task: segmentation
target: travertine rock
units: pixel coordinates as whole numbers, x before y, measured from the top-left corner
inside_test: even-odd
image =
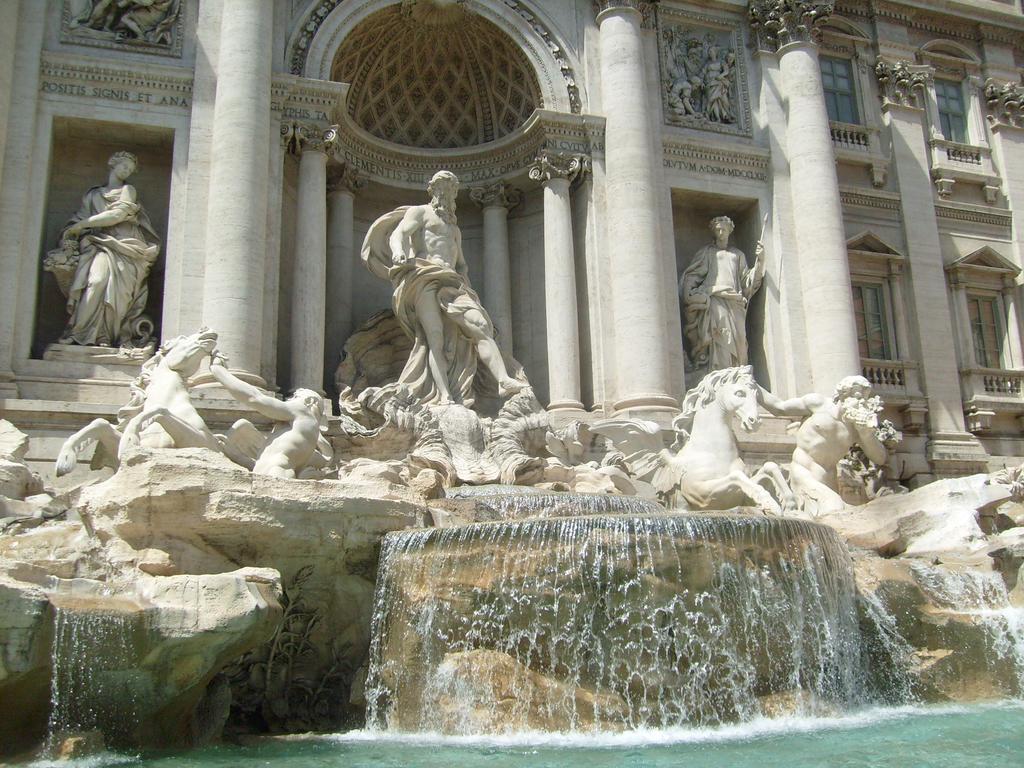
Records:
[[[496,734],[521,732],[525,730],[566,731],[573,727],[577,730],[621,731],[629,710],[625,702],[617,693],[596,691],[542,674],[525,666],[506,653],[485,649],[449,653],[435,672],[435,683],[430,687],[425,706],[433,711],[442,731],[448,733],[481,733]],[[565,707],[564,702],[572,700],[572,707]],[[567,715],[571,712],[575,714],[575,721]]]
[[[932,483],[907,494],[882,496],[862,506],[851,507],[819,519],[837,530],[849,543],[889,556],[904,554],[920,556],[930,553],[975,552],[986,548],[986,538],[978,523],[978,517],[981,510],[997,506],[1011,497],[1008,485],[993,482],[989,475],[979,475],[960,478],[953,478]]]

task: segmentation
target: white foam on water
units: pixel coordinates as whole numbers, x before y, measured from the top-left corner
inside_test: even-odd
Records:
[[[669,746],[677,744],[709,744],[752,741],[780,736],[841,730],[853,730],[925,717],[966,714],[989,710],[1024,710],[1024,701],[1003,701],[989,704],[931,706],[919,705],[871,708],[835,717],[797,716],[774,718],[759,718],[743,723],[703,728],[640,729],[614,733],[560,733],[528,731],[511,734],[470,736],[435,733],[396,733],[365,729],[323,736],[311,734],[304,738],[342,743],[374,743],[432,747],[611,749],[635,747]]]

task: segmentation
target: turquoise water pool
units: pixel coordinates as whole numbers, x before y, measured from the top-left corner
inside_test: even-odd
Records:
[[[225,768],[239,766],[278,768],[651,768],[686,766],[705,768],[793,768],[797,766],[951,768],[1024,766],[1024,702],[972,707],[907,707],[869,710],[844,717],[821,719],[796,718],[761,721],[714,729],[687,729],[595,736],[520,735],[513,737],[480,739],[420,736],[396,737],[361,731],[335,735],[271,740],[244,747],[223,745],[178,755],[136,757],[112,755],[59,764],[64,768],[100,768],[117,765],[145,768]]]

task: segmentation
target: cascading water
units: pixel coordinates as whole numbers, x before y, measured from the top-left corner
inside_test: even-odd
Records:
[[[81,732],[102,732],[107,741],[116,741],[136,726],[136,698],[132,671],[138,664],[134,642],[137,614],[123,611],[98,610],[56,605],[55,609],[52,653],[51,712],[48,727],[48,747],[52,750],[65,735]]]
[[[999,574],[971,569],[961,570],[918,564],[912,570],[915,579],[937,604],[950,611],[970,617],[985,629],[988,648],[979,655],[990,665],[1010,666],[1014,678],[1006,693],[1024,697],[1024,609],[1012,605],[1004,581]]]
[[[523,520],[389,534],[384,541],[375,600],[367,691],[369,725],[393,730],[474,733],[532,729],[577,731],[705,724],[747,719],[783,706],[792,711],[825,712],[859,703],[864,693],[855,589],[847,549],[832,530],[806,521],[757,517],[678,515],[660,513]]]

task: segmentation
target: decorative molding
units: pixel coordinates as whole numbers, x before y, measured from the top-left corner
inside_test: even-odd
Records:
[[[932,78],[930,67],[923,65],[914,65],[902,60],[892,62],[879,58],[875,66],[875,72],[879,85],[879,93],[882,99],[883,107],[894,105],[924,109],[924,90]]]
[[[587,155],[553,152],[547,149],[542,149],[528,169],[528,174],[530,179],[544,184],[555,179],[565,179],[571,183],[581,174],[591,170],[591,160]]]
[[[492,184],[470,188],[469,194],[470,199],[482,208],[500,207],[510,210],[518,206],[522,198],[522,191],[506,185],[502,180]]]
[[[63,0],[61,19],[61,42],[71,44],[131,52],[180,58],[182,54],[184,10],[184,2],[173,2],[163,11],[142,6],[134,7],[127,3],[110,3],[103,0],[88,0],[83,4],[79,4],[77,15],[73,15],[72,0]]]
[[[150,64],[143,69],[132,63],[112,63],[108,60],[58,53],[44,52],[40,64],[40,90],[44,97],[48,95],[83,98],[92,101],[108,101],[124,105],[133,103],[153,107],[169,107],[188,110],[191,106],[193,83],[192,72],[184,69]]]
[[[988,120],[994,126],[1024,128],[1024,89],[1019,82],[1006,82],[1002,84],[989,77],[984,86],[984,94],[989,111]]]
[[[993,226],[1009,230],[1012,226],[1012,214],[1008,211],[1004,212],[987,209],[977,206],[967,207],[967,204],[936,204],[935,209],[938,218],[955,221]]]
[[[853,206],[888,211],[894,214],[896,218],[901,218],[900,194],[858,187],[849,187],[840,185],[840,202],[845,206]]]
[[[558,153],[602,155],[604,150],[604,121],[603,117],[537,110],[520,131],[500,141],[466,150],[425,152],[380,141],[356,126],[346,113],[343,117],[335,158],[363,173],[371,180],[420,191],[439,168],[451,169],[466,186],[479,185],[512,177],[526,171],[543,148]]]
[[[664,169],[683,171],[690,175],[696,174],[728,177],[762,183],[768,181],[769,161],[769,152],[758,148],[733,146],[717,146],[704,142],[680,140],[673,137],[666,137],[663,143],[663,165]]]
[[[758,49],[773,52],[785,45],[794,42],[817,42],[821,35],[819,27],[834,11],[834,0],[749,0],[748,17],[751,28],[756,35]]]
[[[657,6],[656,21],[662,89],[662,100],[665,123],[669,125],[750,137],[752,121],[742,33],[738,20],[701,14],[667,6]],[[727,101],[713,91],[717,87],[724,88]],[[717,49],[713,57],[710,51],[712,45]]]
[[[559,67],[565,86],[572,113],[579,115],[582,111],[582,102],[574,68],[550,29],[519,0],[502,0],[503,8],[517,14],[531,29],[543,43]],[[298,76],[304,73],[310,46],[325,19],[341,4],[344,0],[321,0],[311,8],[304,21],[298,22],[301,33],[290,42],[286,57],[291,74]]]
[[[300,78],[290,75],[274,75],[271,87],[271,110],[284,120],[314,121],[326,127],[338,121],[343,110],[348,89],[348,84]]]

